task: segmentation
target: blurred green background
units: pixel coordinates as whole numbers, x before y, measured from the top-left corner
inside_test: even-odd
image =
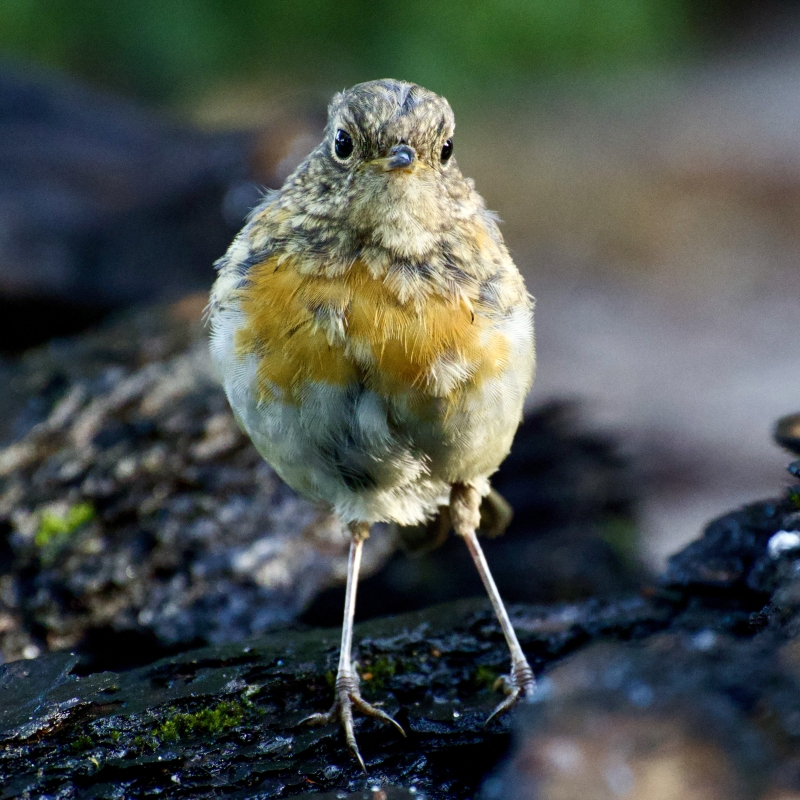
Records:
[[[131,3],[102,0],[4,0],[0,5],[0,49],[29,58],[154,102],[183,102],[223,82],[258,81],[344,85],[379,76],[403,77],[451,95],[508,90],[532,74],[579,69],[601,70],[647,65],[660,60],[690,55],[696,47],[705,14],[698,3],[681,0],[468,0],[457,4],[448,0],[406,0],[402,2],[359,0],[137,0]]]

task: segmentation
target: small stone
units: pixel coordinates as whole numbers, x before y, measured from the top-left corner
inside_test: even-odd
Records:
[[[136,474],[137,468],[137,460],[133,457],[127,457],[119,461],[115,470],[115,477],[119,480],[124,481]]]
[[[717,636],[715,632],[709,629],[705,629],[694,634],[691,638],[690,643],[692,649],[702,652],[707,652],[714,648],[717,641]]]
[[[800,455],[800,413],[796,413],[779,419],[775,427],[774,436],[777,443],[796,455]]]
[[[767,552],[771,558],[776,559],[785,553],[795,550],[800,548],[800,532],[782,530],[775,533],[769,540],[767,546]]]

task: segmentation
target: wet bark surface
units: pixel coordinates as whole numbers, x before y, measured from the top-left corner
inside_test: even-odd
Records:
[[[234,645],[195,651],[126,673],[97,673],[81,676],[78,659],[62,653],[10,664],[4,674],[3,773],[15,779],[5,787],[6,796],[54,794],[73,788],[86,796],[152,796],[165,790],[175,797],[217,796],[221,789],[236,796],[284,797],[310,790],[337,789],[352,791],[386,783],[415,788],[431,797],[469,798],[508,747],[508,719],[482,727],[498,698],[490,687],[508,666],[505,646],[489,610],[482,601],[459,601],[416,614],[366,623],[357,629],[357,655],[366,699],[383,702],[409,734],[406,739],[372,719],[358,723],[358,738],[370,773],[366,777],[346,750],[339,727],[305,728],[296,724],[304,715],[330,706],[338,648],[337,630],[284,632]],[[628,638],[665,626],[671,607],[634,598],[625,602],[564,607],[553,611],[517,608],[514,617],[524,645],[537,670],[599,635]]]
[[[794,484],[781,499],[748,507],[713,522],[700,540],[673,558],[665,576],[649,590],[618,599],[543,606],[513,605],[511,616],[540,682],[540,701],[519,710],[511,757],[503,761],[510,744],[510,718],[483,726],[498,697],[491,687],[507,667],[507,650],[486,602],[467,599],[402,616],[374,620],[357,626],[355,650],[365,698],[382,703],[409,733],[406,739],[372,719],[359,720],[356,733],[370,773],[364,776],[348,753],[338,726],[307,729],[297,723],[308,713],[329,707],[337,655],[338,630],[286,630],[243,642],[199,649],[126,672],[87,672],[78,658],[62,652],[6,665],[3,672],[2,750],[3,797],[284,797],[327,792],[339,798],[379,789],[389,797],[469,798],[630,797],[766,798],[800,791],[800,654],[795,637],[800,621],[799,537],[790,530],[797,526],[800,486]],[[695,794],[669,794],[682,779]]]

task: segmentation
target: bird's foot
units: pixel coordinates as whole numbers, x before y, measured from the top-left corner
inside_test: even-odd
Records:
[[[299,724],[318,725],[330,724],[339,721],[343,726],[348,747],[359,763],[362,769],[366,772],[366,767],[358,749],[354,733],[353,714],[354,709],[362,714],[375,717],[394,726],[404,736],[406,735],[402,727],[390,716],[380,709],[366,702],[361,696],[357,674],[353,672],[344,672],[337,675],[336,686],[336,693],[334,703],[330,710],[324,713],[315,713],[303,719]]]
[[[499,678],[494,685],[494,689],[502,688],[507,697],[498,705],[483,725],[488,725],[497,717],[509,710],[521,699],[532,700],[536,689],[536,683],[533,672],[527,661],[524,658],[512,664],[512,670],[510,675]]]

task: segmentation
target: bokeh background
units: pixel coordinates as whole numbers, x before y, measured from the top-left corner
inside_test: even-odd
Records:
[[[800,405],[799,289],[800,199],[800,12],[795,3],[772,0],[504,0],[372,2],[353,0],[274,2],[268,0],[5,0],[0,7],[0,347],[8,361],[49,338],[78,332],[119,308],[209,287],[212,266],[263,186],[278,184],[317,140],[331,92],[362,80],[390,76],[418,82],[450,98],[458,121],[456,152],[460,164],[504,221],[505,236],[536,300],[540,367],[530,406],[565,397],[580,401],[588,424],[615,437],[634,467],[643,556],[654,566],[696,534],[706,520],[736,504],[780,491],[786,457],[770,442],[773,422]]]

